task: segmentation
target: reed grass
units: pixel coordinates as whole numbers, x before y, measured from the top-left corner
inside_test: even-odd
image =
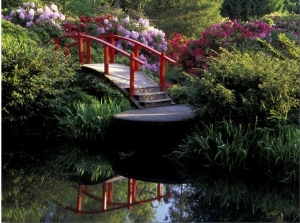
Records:
[[[169,156],[172,160],[182,166],[182,170],[183,174],[193,174],[194,178],[199,170],[210,169],[223,171],[231,173],[245,171],[253,171],[259,173],[263,173],[268,177],[286,182],[296,182],[299,178],[300,129],[293,125],[280,125],[270,128],[265,127],[261,128],[256,126],[246,125],[248,126],[235,124],[230,121],[222,121],[211,125],[203,124],[192,134],[186,137],[179,146],[177,150],[173,151]]]

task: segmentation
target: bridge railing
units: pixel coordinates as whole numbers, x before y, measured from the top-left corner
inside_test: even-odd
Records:
[[[68,38],[76,39],[78,41],[71,44],[65,45],[66,49],[65,54],[68,55],[69,53],[68,49],[75,46],[78,46],[78,52],[79,60],[80,64],[84,64],[84,55],[86,55],[85,63],[88,64],[91,62],[91,42],[94,41],[103,45],[104,49],[104,71],[107,76],[109,73],[109,63],[114,63],[115,56],[115,52],[118,52],[130,59],[130,93],[129,91],[130,96],[134,96],[134,72],[139,70],[139,65],[143,65],[146,63],[139,58],[141,48],[150,52],[154,55],[159,57],[160,65],[159,81],[160,83],[160,90],[164,92],[164,84],[165,74],[166,62],[175,63],[177,62],[166,56],[165,52],[159,52],[152,48],[132,39],[125,37],[112,34],[108,35],[102,35],[95,37],[79,33],[76,35],[65,35],[54,39],[55,46],[55,50],[59,50],[60,40]],[[120,39],[124,40],[133,44],[133,53],[129,53],[115,46],[115,39]],[[83,48],[85,44],[85,49]]]
[[[133,48],[134,48],[133,52],[136,57],[139,58],[141,48],[142,49],[151,52],[151,53],[159,58],[160,66],[160,71],[159,76],[161,91],[164,91],[164,82],[165,74],[166,62],[168,62],[174,64],[176,63],[176,61],[168,57],[165,52],[160,52],[154,49],[135,40],[122,36],[111,34],[107,35],[100,35],[96,37],[103,39],[108,39],[110,43],[114,45],[115,44],[115,40],[118,39],[124,40],[133,44],[134,44]],[[110,52],[111,58],[114,58],[114,51],[113,48]],[[135,69],[138,70],[138,63],[135,63]],[[114,63],[114,60],[112,60],[111,63]]]

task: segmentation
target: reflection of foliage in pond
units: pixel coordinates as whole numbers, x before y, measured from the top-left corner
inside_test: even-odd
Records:
[[[33,170],[25,169],[15,170],[17,169],[12,169],[6,172],[2,176],[2,221],[7,222],[32,222],[33,220],[39,223],[45,213],[50,208],[49,201],[60,201],[61,197],[61,193],[59,193],[71,185],[61,177],[57,177],[51,172],[39,169]]]
[[[191,176],[190,183],[175,193],[176,199],[183,197],[181,202],[184,207],[184,213],[176,211],[178,207],[174,206],[170,207],[171,218],[173,222],[183,221],[194,222],[284,222],[297,222],[299,219],[299,196],[298,185],[288,185],[284,183],[279,183],[262,178],[256,175],[236,175],[212,172],[201,172],[198,177]]]

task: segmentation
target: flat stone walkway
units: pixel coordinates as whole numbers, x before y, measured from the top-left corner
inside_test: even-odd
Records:
[[[114,114],[114,118],[121,121],[144,122],[158,123],[162,123],[169,122],[167,123],[176,122],[184,122],[193,120],[195,116],[192,108],[188,105],[172,105],[168,106],[164,106],[147,108],[130,110],[119,113],[115,115]]]

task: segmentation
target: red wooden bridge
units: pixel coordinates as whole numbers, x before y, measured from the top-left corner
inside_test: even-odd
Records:
[[[135,107],[140,108],[162,106],[175,104],[165,92],[165,71],[167,63],[173,63],[177,62],[166,56],[165,52],[160,52],[152,48],[132,39],[112,34],[110,35],[91,36],[78,33],[78,35],[67,35],[55,38],[54,40],[55,44],[55,50],[60,49],[60,42],[64,39],[71,39],[75,41],[70,44],[66,44],[64,47],[66,56],[70,55],[68,50],[72,47],[78,47],[78,54],[79,62],[82,66],[82,70],[92,70],[104,74],[104,77],[114,84],[126,95],[127,95]],[[146,63],[139,58],[141,50],[143,50],[155,56],[159,62],[159,83],[157,83],[144,73],[140,71],[140,67]],[[103,45],[104,61],[100,63],[91,64],[92,59],[91,56],[91,43],[94,42]],[[131,53],[119,48],[115,44],[116,39],[128,42],[133,46]],[[115,56],[117,53],[129,58],[129,66],[115,63]]]

